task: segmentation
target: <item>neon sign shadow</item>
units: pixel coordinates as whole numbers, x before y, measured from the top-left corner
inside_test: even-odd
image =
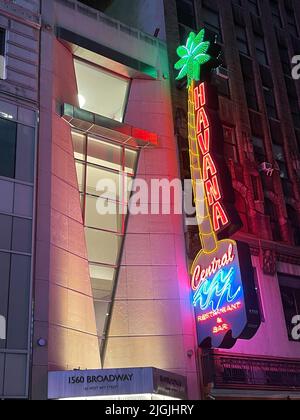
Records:
[[[233,283],[235,275],[235,270],[232,266],[227,273],[223,270],[219,271],[213,278],[202,283],[199,287],[193,298],[193,303],[195,307],[199,304],[202,311],[210,309],[214,312],[218,311],[220,308],[226,304],[230,304],[236,300],[240,294],[242,290],[241,286],[238,286],[237,290],[233,292],[234,285]]]

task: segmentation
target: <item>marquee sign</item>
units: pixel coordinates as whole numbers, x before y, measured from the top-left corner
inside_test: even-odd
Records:
[[[199,347],[232,348],[238,339],[250,339],[255,335],[260,325],[260,317],[250,250],[247,244],[239,243],[229,239],[218,240],[222,238],[227,238],[241,226],[240,219],[234,205],[234,193],[230,175],[224,157],[224,139],[221,121],[218,115],[218,94],[207,81],[201,81],[201,66],[214,59],[210,54],[211,42],[204,41],[205,29],[198,34],[191,33],[185,46],[178,47],[177,53],[181,57],[174,67],[181,72],[176,79],[188,78],[188,116],[190,163],[199,232],[202,248],[194,262],[191,269],[193,301],[195,311]]]

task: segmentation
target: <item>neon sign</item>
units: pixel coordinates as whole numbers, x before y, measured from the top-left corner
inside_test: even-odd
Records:
[[[212,46],[210,42],[205,40],[205,29],[198,34],[191,33],[185,46],[179,47],[177,51],[180,59],[174,67],[180,71],[177,80],[187,77],[188,93],[188,117],[190,164],[199,230],[202,248],[191,267],[191,287],[193,295],[192,301],[196,317],[198,342],[201,347],[231,348],[239,338],[250,339],[255,335],[260,325],[260,317],[254,281],[254,274],[248,245],[228,239],[219,240],[217,235],[228,236],[242,226],[234,204],[234,193],[229,172],[224,157],[224,138],[221,121],[218,115],[218,95],[214,88],[206,81],[201,81],[201,71],[203,65],[213,61],[213,57],[210,51]]]
[[[213,227],[215,232],[219,232],[222,227],[226,227],[229,223],[229,219],[222,203],[222,197],[219,180],[219,175],[211,151],[211,126],[209,117],[206,111],[206,89],[205,82],[194,88],[194,98],[196,117],[196,131],[199,149],[202,162],[203,179],[205,188],[205,191],[212,216],[213,222]]]

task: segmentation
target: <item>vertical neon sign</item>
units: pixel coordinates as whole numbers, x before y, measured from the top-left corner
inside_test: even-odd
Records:
[[[190,165],[199,231],[202,248],[191,267],[193,302],[195,310],[199,347],[231,348],[239,338],[250,339],[255,335],[260,325],[260,319],[254,281],[254,276],[250,251],[248,245],[228,239],[219,241],[217,234],[231,224],[230,213],[224,204],[223,190],[232,188],[226,165],[220,165],[220,150],[221,144],[224,140],[220,133],[221,122],[215,114],[213,119],[208,103],[212,88],[207,82],[201,82],[201,67],[213,59],[209,52],[211,45],[209,41],[205,41],[205,29],[198,34],[190,33],[186,46],[182,46],[177,49],[180,60],[175,64],[175,69],[179,70],[178,80],[187,77],[188,87],[188,114]],[[232,214],[236,211],[232,207]]]

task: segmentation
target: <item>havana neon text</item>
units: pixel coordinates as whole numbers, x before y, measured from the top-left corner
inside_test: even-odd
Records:
[[[221,202],[222,198],[221,192],[219,184],[218,172],[210,150],[211,146],[211,128],[209,119],[206,110],[206,96],[205,83],[203,83],[194,89],[196,120],[196,128],[199,147],[203,161],[202,168],[206,194],[209,206],[211,210],[214,230],[215,232],[219,232],[221,228],[225,227],[229,222],[228,218]]]

